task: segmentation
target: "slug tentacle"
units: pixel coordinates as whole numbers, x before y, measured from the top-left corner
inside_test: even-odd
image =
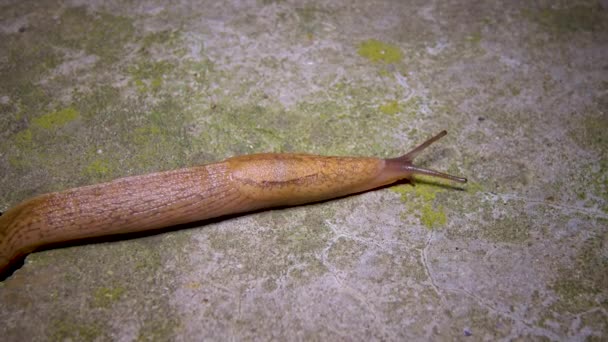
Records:
[[[429,146],[446,135],[448,131],[444,130],[427,140],[406,154],[396,158],[386,159],[387,167],[390,172],[398,174],[401,178],[405,178],[409,179],[411,176],[416,174],[442,178],[461,183],[466,183],[467,179],[465,178],[447,174],[435,170],[423,168],[413,165],[413,159]]]
[[[463,177],[460,177],[444,173],[430,169],[422,168],[412,165],[404,165],[403,170],[411,174],[417,174],[424,175],[446,179],[461,183],[466,183],[467,179]]]
[[[394,159],[400,159],[400,160],[412,162],[414,158],[429,146],[441,138],[447,135],[447,131],[446,130],[442,130],[441,132],[429,139],[424,142],[406,154]]]

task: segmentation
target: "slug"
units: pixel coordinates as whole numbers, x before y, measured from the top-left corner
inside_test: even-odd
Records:
[[[109,235],[130,233],[163,228],[227,215],[247,212],[272,207],[297,205],[325,200],[365,191],[387,185],[403,179],[408,179],[417,174],[443,178],[464,184],[466,179],[415,166],[412,160],[424,149],[448,133],[443,131],[399,158],[385,159],[369,157],[332,157],[302,154],[285,154],[267,153],[233,157],[221,162],[170,171],[118,179],[109,182],[40,195],[27,200],[6,211],[0,218],[0,275],[13,263],[31,252],[44,246],[70,241]]]

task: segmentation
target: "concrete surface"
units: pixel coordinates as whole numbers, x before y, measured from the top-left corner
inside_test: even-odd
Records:
[[[145,1],[2,1],[0,10],[0,211],[36,194],[133,175],[220,160],[233,155],[266,151],[296,151],[330,155],[397,156],[443,128],[451,133],[421,158],[419,164],[470,177],[464,190],[433,183],[401,185],[325,203],[240,216],[195,228],[142,238],[43,251],[30,255],[22,267],[0,284],[0,335],[4,341],[265,340],[600,340],[608,338],[608,9],[607,1],[461,1]]]

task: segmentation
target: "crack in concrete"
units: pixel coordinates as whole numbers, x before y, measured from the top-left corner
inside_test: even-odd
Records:
[[[333,223],[327,220],[325,222],[336,236],[335,241],[341,237],[347,238],[360,243],[366,246],[373,246],[383,250],[386,249],[386,245],[394,245],[408,249],[412,248],[411,244],[406,244],[397,240],[391,240],[383,239],[381,243],[374,241],[376,240],[362,238],[355,235],[352,235],[347,232],[341,230]],[[391,225],[385,224],[385,226],[390,226],[398,228],[400,227],[397,225]]]
[[[436,284],[433,274],[429,266],[428,261],[428,250],[430,247],[432,240],[434,236],[434,231],[431,231],[426,241],[425,246],[421,251],[421,256],[423,267],[424,265],[425,272],[430,281],[432,287],[435,292],[438,296],[442,304],[446,303],[446,300]]]
[[[442,305],[446,305],[447,301],[442,292],[445,291],[464,295],[474,300],[479,305],[485,308],[496,315],[500,316],[507,317],[517,324],[521,324],[536,332],[542,332],[543,335],[554,340],[559,340],[559,336],[548,330],[539,327],[505,311],[501,310],[490,304],[483,298],[463,289],[459,289],[446,286],[441,287],[435,280],[433,272],[428,263],[428,250],[432,243],[434,236],[434,232],[431,231],[424,247],[421,252],[422,261],[426,272],[429,278],[434,291],[436,292],[440,299]]]
[[[443,287],[444,290],[447,291],[463,295],[473,299],[477,304],[485,308],[496,315],[506,317],[510,319],[517,324],[520,324],[537,333],[541,333],[552,340],[560,340],[559,336],[548,330],[540,327],[531,323],[526,322],[526,320],[520,318],[505,311],[499,309],[495,307],[490,304],[484,299],[466,290],[448,287]]]
[[[344,292],[350,295],[360,303],[367,311],[371,315],[374,320],[370,323],[380,328],[385,336],[387,336],[387,332],[379,320],[379,315],[371,303],[366,300],[366,296],[356,289],[346,284],[340,276],[340,272],[328,259],[329,251],[339,238],[342,237],[352,238],[356,241],[358,240],[338,229],[337,229],[335,225],[327,220],[325,222],[332,232],[333,232],[334,236],[329,242],[327,246],[321,253],[321,262],[326,267],[338,286],[339,290]],[[374,243],[375,246],[382,249],[380,244]]]

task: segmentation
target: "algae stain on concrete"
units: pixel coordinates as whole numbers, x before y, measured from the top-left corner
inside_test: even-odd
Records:
[[[93,295],[92,306],[99,308],[108,308],[114,303],[120,300],[126,292],[125,288],[119,286],[117,287],[103,287],[96,289]]]
[[[366,252],[366,246],[356,241],[343,237],[339,237],[330,248],[328,252],[328,260],[333,264],[342,269],[352,268],[358,263],[361,257]]]
[[[78,119],[80,116],[79,112],[73,107],[69,107],[36,117],[32,118],[30,127],[23,129],[12,135],[9,141],[13,144],[3,145],[2,148],[7,153],[9,162],[11,166],[18,169],[39,163],[39,158],[45,159],[52,157],[50,151],[46,152],[44,150],[49,148],[50,144],[56,137],[52,132]],[[41,145],[40,142],[44,139]]]
[[[60,18],[59,24],[50,34],[52,41],[67,47],[84,50],[89,54],[98,55],[103,61],[110,62],[115,61],[119,56],[125,52],[124,46],[134,35],[133,19],[117,16],[102,12],[90,12],[84,7],[73,7],[66,9]]]
[[[445,191],[441,188],[432,184],[420,183],[415,183],[415,185],[405,184],[391,187],[391,191],[398,193],[401,197],[401,201],[405,203],[407,202],[410,196],[412,196],[415,198],[420,198],[426,202],[435,200],[438,193]]]
[[[546,8],[536,11],[526,10],[523,12],[524,16],[551,30],[559,33],[583,31],[605,30],[608,26],[606,26],[606,19],[608,19],[604,11],[588,6],[577,5],[570,8]]]
[[[91,179],[103,179],[108,176],[111,172],[111,165],[109,161],[105,159],[95,159],[85,167],[84,172],[85,176]]]
[[[27,35],[28,40],[17,34],[0,34],[0,41],[4,42],[2,48],[5,54],[6,62],[10,67],[0,71],[0,75],[3,79],[10,80],[10,82],[1,82],[0,89],[13,96],[17,99],[21,99],[23,104],[27,106],[36,106],[41,102],[32,102],[27,99],[39,98],[48,97],[48,94],[44,94],[40,86],[34,85],[36,80],[61,63],[64,54],[58,49],[53,49],[44,33],[33,32]]]
[[[176,330],[180,327],[181,323],[175,319],[168,317],[157,317],[159,318],[145,320],[137,338],[136,341],[165,341],[170,340]]]
[[[32,120],[33,125],[46,129],[52,129],[60,127],[65,125],[72,121],[78,119],[80,115],[78,111],[75,108],[69,107],[51,113],[45,114]]]
[[[108,336],[104,333],[104,329],[96,323],[87,324],[73,321],[68,318],[64,319],[57,319],[51,322],[49,328],[50,330],[48,335],[51,341],[84,341],[107,340]]]
[[[465,40],[472,44],[477,45],[481,42],[482,38],[482,36],[481,32],[474,32],[464,38],[467,39]]]
[[[407,204],[408,211],[403,214],[408,215],[416,211],[414,214],[420,217],[420,221],[426,228],[431,229],[447,225],[447,216],[443,207],[439,205],[435,206],[434,203],[436,200],[437,194],[445,191],[444,189],[433,184],[417,183],[413,186],[407,184],[394,186],[389,189],[401,196],[401,202]]]
[[[575,258],[572,266],[563,269],[558,272],[559,276],[552,285],[551,287],[559,296],[559,300],[552,305],[553,309],[559,312],[568,313],[580,313],[600,304],[603,297],[605,306],[606,286],[608,282],[608,259],[605,252],[605,244],[608,240],[608,233],[596,234],[585,241],[580,248]]]
[[[485,190],[484,186],[480,183],[479,182],[469,181],[465,190],[468,194],[477,194],[477,193],[485,191]]]
[[[578,178],[583,182],[577,191],[579,200],[587,207],[597,207],[608,213],[608,157],[608,139],[605,133],[608,129],[608,119],[600,114],[595,114],[576,121],[578,126],[570,128],[568,135],[577,144],[581,150],[585,149],[593,151],[599,160],[589,159],[586,164],[579,164],[572,168],[570,172],[571,177]]]
[[[163,78],[175,69],[174,65],[166,61],[150,62],[152,61],[143,61],[128,68],[128,72],[131,76],[136,89],[141,93],[154,92],[158,92],[161,88],[163,84]]]
[[[287,248],[295,253],[300,254],[312,253],[320,251],[326,244],[330,230],[325,225],[317,225],[313,223],[309,223],[304,226],[291,230],[282,231],[281,237],[278,242],[282,245],[286,245]]]
[[[391,101],[380,105],[379,109],[382,113],[392,115],[399,113],[401,109],[399,102],[395,100],[396,101]]]
[[[521,243],[527,241],[530,237],[530,223],[527,219],[521,218],[500,217],[495,219],[494,220],[491,226],[481,231],[481,235],[485,238],[491,241],[507,243]]]
[[[422,208],[421,219],[421,223],[427,227],[427,228],[432,229],[440,226],[444,226],[447,222],[447,218],[444,210],[442,206],[439,206],[436,210],[430,205],[424,205]]]
[[[315,35],[322,33],[323,23],[324,18],[331,15],[330,11],[310,5],[305,5],[307,6],[296,8],[295,12],[299,19],[298,22],[298,33],[302,34],[309,40],[314,39]]]
[[[608,119],[605,115],[599,114],[587,116],[581,120],[577,119],[578,125],[570,130],[569,135],[571,137],[582,147],[591,147],[595,149],[599,152],[605,152],[608,145],[608,138],[605,133],[608,129]]]
[[[80,116],[78,110],[72,107],[69,107],[62,109],[35,117],[31,121],[31,128],[27,128],[15,133],[12,137],[12,141],[16,147],[22,150],[27,150],[34,147],[37,133],[41,130],[51,130],[59,128],[73,121],[77,120]]]
[[[115,116],[120,122],[118,129],[125,130],[121,138],[129,147],[131,156],[126,162],[128,166],[140,172],[158,171],[160,166],[165,169],[183,167],[189,153],[194,147],[190,143],[190,139],[184,128],[191,120],[189,114],[185,112],[180,101],[168,96],[163,96],[158,99],[158,103],[143,109],[139,107],[124,111]],[[136,115],[139,119],[136,124],[129,122],[130,118]]]
[[[290,283],[287,285],[290,287],[296,287],[308,283],[313,282],[318,279],[325,274],[329,272],[328,268],[322,261],[315,257],[311,256],[303,256],[299,258],[300,264],[295,266],[290,269],[288,274],[290,278]]]
[[[28,128],[18,132],[13,136],[13,140],[16,146],[21,149],[29,148],[32,146],[33,142],[33,135],[32,130]]]
[[[403,55],[399,47],[374,39],[370,39],[360,43],[358,49],[358,54],[363,57],[375,63],[383,63],[387,64],[398,63],[402,61]]]

